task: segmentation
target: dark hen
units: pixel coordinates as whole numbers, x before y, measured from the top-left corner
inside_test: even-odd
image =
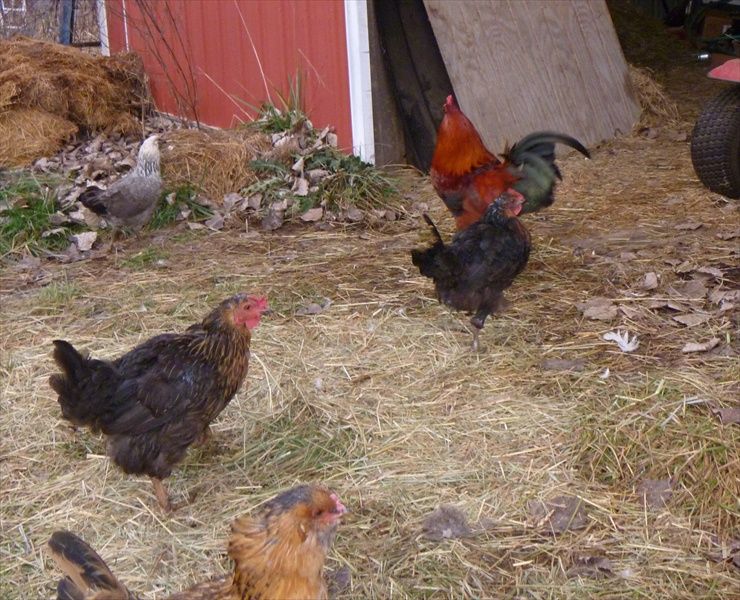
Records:
[[[523,200],[521,196],[506,193],[489,205],[482,219],[455,235],[450,244],[445,244],[435,225],[426,214],[425,218],[433,230],[436,240],[429,248],[422,250],[416,249],[412,251],[412,263],[419,268],[421,274],[433,279],[439,301],[458,310],[473,314],[471,321],[473,328],[473,349],[478,350],[478,335],[489,315],[503,308],[503,291],[508,288],[527,263],[530,251],[530,239],[528,231],[515,216],[520,212]]]
[[[152,478],[159,503],[164,509],[171,509],[167,493],[161,481],[185,455],[188,447],[208,434],[210,424],[226,406],[243,382],[248,368],[251,330],[259,324],[261,314],[268,308],[265,298],[240,294],[223,302],[201,322],[178,334],[170,333],[153,337],[113,362],[86,358],[65,340],[54,340],[54,359],[62,372],[51,376],[50,385],[57,393],[63,417],[77,426],[87,426],[108,436],[108,454],[128,474],[146,474]]]

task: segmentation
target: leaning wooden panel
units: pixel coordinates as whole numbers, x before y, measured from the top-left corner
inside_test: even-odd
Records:
[[[590,145],[629,131],[639,115],[639,108],[632,91],[627,68],[605,2],[601,0],[485,0],[458,2],[443,0],[424,0],[432,26],[459,103],[490,147],[499,150],[506,141],[512,142],[535,130],[549,129],[571,134]]]

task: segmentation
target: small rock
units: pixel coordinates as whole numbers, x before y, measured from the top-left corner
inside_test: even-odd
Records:
[[[214,231],[218,231],[224,228],[224,219],[223,215],[216,213],[210,218],[205,222],[205,226]]]
[[[309,188],[309,184],[308,180],[302,177],[297,177],[294,182],[291,191],[297,196],[303,197],[308,195]]]
[[[272,231],[276,230],[282,226],[284,221],[284,211],[273,209],[275,208],[270,208],[267,213],[263,218],[261,222],[261,228],[266,231]]]
[[[327,177],[330,173],[329,171],[322,169],[312,169],[305,172],[305,174],[309,181],[312,185],[316,184]]]
[[[233,210],[235,207],[243,201],[243,197],[240,194],[231,192],[223,196],[223,205],[226,210],[229,211]]]

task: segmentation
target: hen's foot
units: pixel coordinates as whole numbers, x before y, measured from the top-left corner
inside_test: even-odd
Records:
[[[165,513],[170,514],[183,506],[187,503],[185,502],[178,504],[174,504],[171,502],[169,494],[161,479],[154,477],[151,478],[154,489],[155,496],[160,506]]]

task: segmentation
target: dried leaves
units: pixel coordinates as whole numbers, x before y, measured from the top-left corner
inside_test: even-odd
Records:
[[[702,343],[690,342],[684,345],[681,352],[685,353],[706,352],[715,348],[720,342],[719,338],[713,337],[709,341]]]
[[[576,530],[585,528],[588,522],[587,515],[583,500],[577,497],[569,496],[559,496],[547,502],[540,500],[532,500],[528,502],[527,507],[530,518],[535,527],[544,529],[547,533],[556,534],[571,530]]]
[[[456,507],[449,505],[442,505],[426,517],[423,524],[423,536],[433,541],[440,541],[446,539],[455,539],[473,537],[473,531],[469,524],[465,515]]]
[[[617,317],[618,311],[617,307],[613,304],[613,300],[603,297],[592,297],[585,302],[577,305],[586,318],[596,320],[611,320]]]
[[[718,417],[723,425],[740,424],[740,406],[736,407],[718,408],[712,408],[712,412]]]
[[[673,484],[671,479],[663,479],[659,480],[649,479],[644,479],[637,488],[637,494],[641,497],[644,504],[647,508],[662,508],[668,503],[673,493]]]

